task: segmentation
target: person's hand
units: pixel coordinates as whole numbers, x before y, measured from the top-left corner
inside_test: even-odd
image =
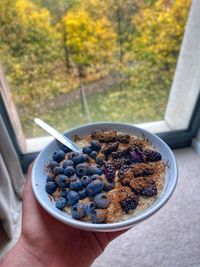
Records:
[[[42,266],[63,267],[61,266],[79,267],[90,266],[95,259],[101,254],[109,242],[124,232],[124,231],[106,233],[84,231],[75,229],[60,222],[47,213],[37,202],[31,188],[31,178],[32,166],[28,169],[27,180],[24,191],[23,196],[22,230],[20,238],[15,248],[11,252],[5,260],[6,266],[23,266],[23,264],[31,267],[32,265],[37,267]],[[16,259],[14,263],[12,259]],[[19,261],[20,265],[16,265]]]

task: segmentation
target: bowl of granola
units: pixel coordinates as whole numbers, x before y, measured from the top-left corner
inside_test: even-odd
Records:
[[[93,231],[115,231],[130,228],[148,218],[156,212],[168,201],[176,187],[178,176],[177,165],[173,153],[166,143],[157,136],[147,131],[132,125],[116,123],[95,123],[81,126],[65,133],[66,136],[71,139],[79,145],[81,149],[81,153],[77,153],[72,151],[55,140],[50,143],[45,149],[41,151],[34,163],[32,175],[32,188],[37,200],[45,210],[57,219],[73,227],[84,230]]]

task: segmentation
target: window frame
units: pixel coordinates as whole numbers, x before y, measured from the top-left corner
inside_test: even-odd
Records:
[[[165,117],[162,123],[166,125],[163,132],[156,131],[156,134],[168,144],[170,148],[174,149],[179,148],[187,147],[191,145],[193,139],[197,134],[197,133],[200,128],[200,92],[199,87],[200,85],[196,85],[195,90],[196,104],[190,109],[194,111],[192,111],[188,126],[186,128],[179,130],[171,130],[170,127],[167,131],[167,118]],[[186,46],[189,51],[189,46],[193,42],[193,38],[195,33],[191,31],[191,27],[194,27],[199,20],[196,12],[200,9],[200,3],[198,4],[195,0],[192,4],[190,9],[186,28],[182,44],[174,77],[172,84],[172,92],[178,79],[180,80],[180,72],[184,75],[182,68],[185,59],[184,55],[184,49]],[[0,112],[12,142],[20,161],[23,170],[26,174],[29,165],[37,156],[40,152],[23,153],[18,140],[8,112],[1,93],[0,94]],[[195,65],[193,61],[196,56],[195,54],[187,66],[188,58],[186,58],[186,70],[191,64]],[[196,52],[197,54],[198,47],[195,47],[194,55]],[[144,128],[142,125],[135,125]],[[200,41],[200,33],[198,37]],[[179,77],[175,74],[179,73]],[[194,78],[190,76],[190,80]],[[156,130],[156,126],[153,128]],[[181,87],[179,84],[179,89]],[[195,76],[194,79],[197,79]],[[198,75],[196,72],[196,76]]]
[[[199,94],[188,128],[182,130],[178,130],[160,133],[155,134],[157,135],[168,144],[171,149],[175,149],[180,148],[191,146],[193,138],[196,136],[198,131],[200,127],[200,94]],[[36,158],[39,153],[40,152],[28,153],[22,153],[22,152],[17,141],[17,139],[12,125],[6,109],[2,98],[0,94],[0,112],[1,114],[9,135],[18,156],[24,173],[26,173],[29,165]]]

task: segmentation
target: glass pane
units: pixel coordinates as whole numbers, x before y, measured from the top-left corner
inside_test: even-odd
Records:
[[[33,118],[40,117],[61,131],[89,122],[104,121],[113,121],[131,123],[139,123],[163,120],[169,93],[174,73],[191,2],[190,0],[120,0],[116,1],[110,0],[67,0],[0,0],[0,56],[19,115],[26,138],[43,136],[44,132],[34,125]]]

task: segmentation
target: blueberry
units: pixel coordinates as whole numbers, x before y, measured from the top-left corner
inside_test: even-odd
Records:
[[[82,189],[78,192],[79,194],[80,199],[83,199],[87,197],[87,194],[86,189],[82,188],[84,189]]]
[[[55,180],[57,183],[59,187],[64,188],[69,187],[70,182],[68,177],[62,174],[58,175],[55,179]]]
[[[103,169],[99,166],[97,166],[97,174],[101,176],[103,173]]]
[[[54,152],[53,156],[53,160],[58,161],[56,162],[60,162],[65,158],[65,154],[63,150],[56,150],[58,151]]]
[[[102,175],[103,171],[102,171],[101,167],[90,166],[88,170],[88,175],[92,176],[93,175],[95,174]]]
[[[91,182],[91,178],[88,176],[84,176],[81,178],[82,186],[85,187]]]
[[[85,210],[86,214],[92,214],[90,213],[94,212],[95,208],[96,208],[94,203],[92,202],[88,202],[90,203],[86,203],[85,206]]]
[[[96,159],[96,162],[97,164],[102,166],[104,162],[105,158],[104,154],[100,154],[102,155],[98,155]]]
[[[91,146],[92,150],[99,151],[100,151],[101,147],[101,145],[98,141],[94,140],[92,141],[91,142]]]
[[[71,166],[67,166],[64,170],[64,174],[68,176],[69,177],[70,177],[75,173],[75,169]]]
[[[115,185],[114,182],[108,183],[110,182],[106,182],[105,181],[103,190],[105,191],[109,191],[113,189]]]
[[[47,168],[50,168],[52,170],[56,167],[60,166],[58,165],[60,164],[56,161],[51,161],[47,166]]]
[[[61,197],[57,199],[55,203],[55,204],[58,209],[62,209],[66,206],[67,202],[65,198],[63,197]]]
[[[96,181],[93,181],[89,184],[86,186],[86,190],[88,195],[90,196],[94,196],[99,193],[103,190],[103,182],[99,180],[94,180]]]
[[[78,164],[76,167],[76,173],[78,177],[83,177],[81,176],[87,175],[89,166],[88,165],[87,163],[80,163],[82,164]]]
[[[70,152],[68,155],[68,159],[70,160],[74,160],[72,159],[80,154],[76,152],[75,152]]]
[[[92,151],[91,147],[89,146],[85,146],[82,148],[82,152],[85,154],[89,155]]]
[[[57,188],[57,186],[56,182],[50,181],[51,182],[47,182],[45,186],[45,189],[48,194],[51,194],[55,192]]]
[[[85,214],[84,204],[83,206],[83,204],[79,204],[79,203],[71,207],[71,214],[73,218],[78,219],[82,218]]]
[[[90,156],[92,159],[96,159],[97,155],[97,152],[96,151],[92,151],[90,154]]]
[[[76,156],[73,158],[73,161],[76,166],[77,165],[81,163],[87,162],[88,160],[88,155],[84,154],[80,154]]]
[[[53,173],[56,175],[63,174],[64,169],[63,168],[62,166],[57,166],[59,167],[55,167],[53,170]]]
[[[62,188],[60,192],[60,197],[62,197],[66,198],[68,194],[70,191],[70,189],[68,188]]]
[[[107,208],[110,202],[106,194],[104,193],[99,193],[101,194],[97,194],[94,198],[94,202],[97,208],[103,208],[101,209]]]
[[[62,150],[66,153],[72,152],[71,151],[71,149],[64,145],[61,146],[61,150]]]
[[[91,176],[91,180],[93,181],[101,178],[100,177],[100,176],[96,174],[95,174]]]
[[[95,223],[103,223],[105,221],[106,215],[106,211],[101,209],[97,209],[93,211],[91,215],[92,222]]]
[[[82,183],[80,179],[77,179],[73,181],[70,183],[70,189],[75,191],[79,191],[82,187]]]
[[[78,193],[74,191],[70,191],[67,196],[66,198],[67,200],[67,205],[70,206],[74,205],[75,204],[79,201],[80,197],[79,199],[79,194]]]
[[[63,163],[63,168],[65,168],[69,166],[73,166],[73,161],[71,160],[65,160]]]
[[[55,175],[52,173],[48,174],[47,177],[46,182],[54,181],[55,179]]]

